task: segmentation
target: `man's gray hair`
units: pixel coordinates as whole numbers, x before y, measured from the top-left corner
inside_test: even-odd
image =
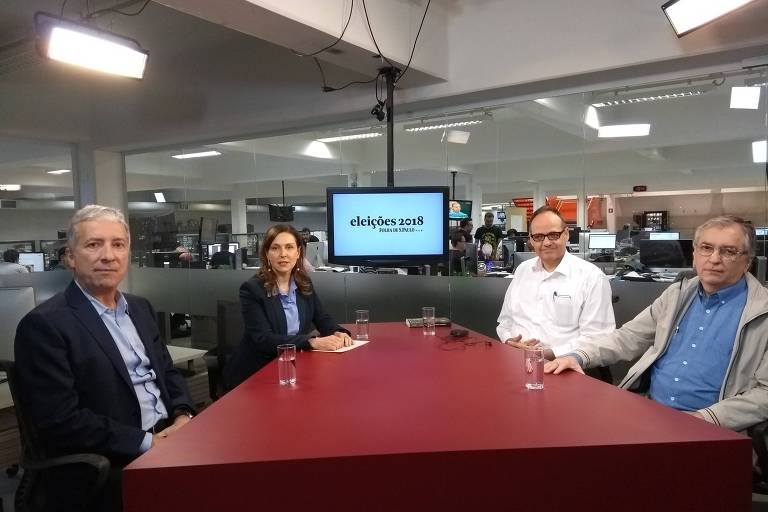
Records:
[[[67,245],[70,249],[74,249],[76,245],[76,226],[80,223],[87,221],[91,221],[105,219],[119,222],[125,230],[128,238],[128,242],[130,245],[130,231],[123,214],[120,210],[106,206],[96,205],[87,205],[74,213],[70,220],[67,231]]]
[[[694,245],[698,245],[701,233],[706,230],[713,228],[725,229],[731,227],[738,227],[742,232],[744,236],[744,244],[743,248],[747,253],[749,258],[754,257],[756,252],[756,235],[754,226],[740,217],[731,215],[725,215],[712,218],[705,222],[696,229],[694,237]]]

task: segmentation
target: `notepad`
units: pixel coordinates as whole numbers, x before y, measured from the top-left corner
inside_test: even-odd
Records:
[[[370,342],[370,340],[354,340],[354,344],[349,346],[343,347],[339,349],[335,350],[312,350],[316,352],[339,353],[346,352],[360,347]]]

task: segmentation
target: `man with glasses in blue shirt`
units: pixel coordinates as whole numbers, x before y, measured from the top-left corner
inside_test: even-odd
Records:
[[[583,372],[582,368],[640,358],[619,385],[623,388],[645,393],[658,402],[735,431],[741,431],[768,418],[768,357],[765,352],[768,341],[768,290],[748,272],[755,250],[755,229],[736,216],[722,216],[708,220],[697,229],[694,238],[694,266],[698,276],[672,285],[647,308],[631,321],[609,335],[592,340],[572,352],[545,364],[545,372],[558,374],[567,369]]]
[[[497,333],[501,341],[518,348],[541,341],[549,347],[545,352],[545,357],[549,359],[572,352],[589,338],[607,335],[615,329],[610,287],[608,279],[598,267],[566,252],[569,236],[566,222],[557,210],[545,205],[534,212],[529,225],[530,243],[538,257],[521,263],[515,271],[514,279],[507,290],[501,312],[498,319]]]

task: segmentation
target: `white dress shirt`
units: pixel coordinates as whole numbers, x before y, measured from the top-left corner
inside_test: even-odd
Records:
[[[566,252],[560,263],[552,273],[544,269],[538,257],[521,263],[516,270],[514,277],[507,291],[498,321],[497,333],[501,341],[521,335],[523,340],[534,338],[549,345],[556,357],[571,352],[587,339],[611,333],[615,328],[609,280],[598,267]]]

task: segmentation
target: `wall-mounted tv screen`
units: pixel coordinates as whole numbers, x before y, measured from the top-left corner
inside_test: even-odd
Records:
[[[270,221],[275,222],[292,222],[294,219],[294,206],[288,206],[272,205],[268,205],[269,211],[269,217]]]
[[[450,220],[462,220],[471,218],[472,210],[472,201],[468,200],[450,200],[448,212]]]
[[[433,262],[448,259],[448,218],[445,214],[448,208],[448,187],[366,187],[362,188],[327,188],[328,259],[330,263],[353,265],[381,266],[404,265]]]

